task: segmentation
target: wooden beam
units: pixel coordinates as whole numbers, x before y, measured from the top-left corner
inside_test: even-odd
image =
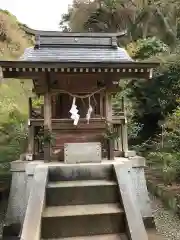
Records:
[[[46,75],[45,74],[44,72],[34,72],[36,71],[30,72],[25,72],[19,71],[19,72],[12,70],[14,71],[7,71],[3,72],[4,78],[11,78],[26,79],[32,79],[36,78],[37,79],[42,78]]]
[[[70,130],[83,131],[88,129],[91,130],[96,130],[100,129],[102,130],[106,128],[105,121],[105,120],[103,117],[102,119],[100,118],[94,119],[96,118],[91,118],[91,120],[89,124],[87,124],[87,120],[81,118],[77,126],[74,126],[73,124],[73,120],[69,119],[52,119],[52,129],[55,130],[63,130],[61,131],[67,130],[72,131]],[[31,125],[36,126],[42,126],[43,124],[44,119],[31,119]]]
[[[51,145],[51,141],[47,141],[47,138],[51,137],[52,131],[52,106],[50,86],[50,76],[51,75],[47,74],[46,81],[46,91],[44,95],[44,140],[45,138],[44,147],[44,161],[46,162],[50,162],[51,160],[51,151],[52,153]]]

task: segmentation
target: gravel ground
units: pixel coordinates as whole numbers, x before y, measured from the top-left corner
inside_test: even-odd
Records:
[[[160,200],[155,197],[152,197],[151,195],[153,214],[154,214],[156,226],[158,231],[164,238],[164,240],[180,240],[180,218],[169,210],[164,207]]]
[[[153,212],[155,219],[156,226],[158,231],[164,238],[164,240],[180,240],[180,218],[174,214],[169,210],[164,207],[160,200],[153,196],[151,196],[152,206]],[[1,238],[2,230],[5,208],[6,210],[6,203],[2,203],[1,201],[0,206],[0,240]]]

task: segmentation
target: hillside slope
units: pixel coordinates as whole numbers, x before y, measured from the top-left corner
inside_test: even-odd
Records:
[[[0,8],[0,59],[5,59],[3,58],[13,59],[18,58],[23,52],[26,47],[33,44],[33,39],[25,33],[22,29],[22,24],[18,21],[16,17],[7,11],[1,10]]]
[[[27,35],[22,29],[22,24],[18,22],[15,16],[9,13],[8,11],[0,10],[0,60],[7,60],[16,59],[20,57],[24,51],[25,48],[33,44],[33,40],[32,37]],[[17,108],[25,113],[27,110],[26,102],[27,96],[27,91],[31,90],[31,82],[29,81],[23,82],[16,79],[9,79],[2,82],[0,89],[0,102],[4,107],[11,102],[17,105]],[[1,123],[1,117],[0,120]]]
[[[28,108],[28,98],[32,93],[32,84],[30,80],[21,81],[17,79],[4,79],[0,84],[0,162],[8,162],[13,160],[17,160],[22,150],[22,143],[26,137],[26,128]],[[17,18],[7,11],[0,10],[0,60],[14,60],[19,58],[23,53],[25,48],[33,45],[33,41],[32,36],[27,35],[23,30],[22,24],[18,22]]]

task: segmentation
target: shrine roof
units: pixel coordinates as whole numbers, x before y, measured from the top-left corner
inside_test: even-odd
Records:
[[[133,60],[123,48],[119,48],[119,47],[115,49],[111,48],[102,48],[74,47],[76,48],[68,47],[67,46],[63,48],[62,47],[58,48],[44,47],[37,49],[31,48],[27,48],[24,53],[22,57],[19,59],[22,61],[30,61],[45,62],[43,61],[52,62],[79,62],[100,63],[100,62],[104,63],[109,62],[107,63],[133,62]]]
[[[104,63],[107,62],[112,62],[116,63],[121,62],[131,62],[133,61],[124,48],[118,48],[117,40],[118,34],[102,33],[68,33],[40,31],[41,32],[36,32],[35,42],[35,46],[30,48],[26,49],[23,55],[20,59],[22,61],[53,62],[88,62],[93,63],[100,62]]]
[[[126,50],[118,46],[118,38],[126,34],[122,33],[65,33],[53,31],[39,31],[26,28],[24,30],[35,37],[35,43],[33,47],[27,48],[22,56],[17,61],[0,61],[0,66],[5,78],[32,78],[43,72],[68,72],[81,73],[86,72],[100,73],[102,72],[121,73],[121,76],[128,77],[133,77],[137,76],[143,78],[150,75],[152,68],[155,68],[160,64],[152,62],[136,62],[130,57]]]

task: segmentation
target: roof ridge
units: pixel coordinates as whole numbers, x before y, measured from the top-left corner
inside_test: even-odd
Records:
[[[67,36],[78,37],[82,36],[80,37],[86,37],[121,37],[127,34],[127,32],[126,30],[121,32],[108,33],[98,32],[70,32],[54,31],[42,30],[38,30],[32,29],[28,27],[23,25],[22,27],[25,32],[32,35],[37,36],[37,35],[47,37],[63,37]]]
[[[68,46],[69,47],[74,47],[76,48],[81,46],[88,47],[106,47],[117,48],[118,46],[117,41],[117,37],[113,36],[107,36],[103,37],[95,36],[91,37],[91,36],[80,35],[76,37],[73,36],[75,35],[59,36],[52,36],[54,37],[47,36],[49,37],[44,36],[36,35],[35,42],[35,49],[37,49],[41,47],[52,47],[56,48]]]

